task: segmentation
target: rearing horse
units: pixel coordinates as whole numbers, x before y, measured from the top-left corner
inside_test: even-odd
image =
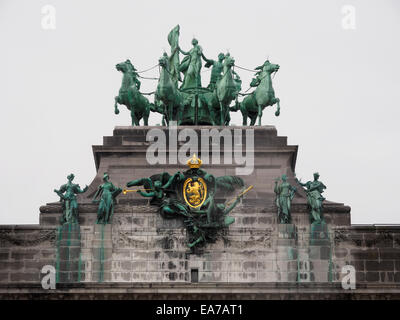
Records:
[[[130,61],[126,60],[125,62],[122,62],[116,65],[116,69],[123,73],[122,85],[119,91],[119,95],[115,97],[114,110],[115,114],[119,114],[118,104],[125,105],[131,112],[132,126],[139,125],[139,121],[143,118],[145,127],[148,125],[148,119],[150,111],[150,104],[147,98],[144,97],[139,91],[136,85],[137,82],[134,68]]]
[[[223,68],[223,74],[221,79],[217,81],[216,86],[216,94],[220,107],[220,125],[228,125],[230,120],[229,113],[229,106],[232,101],[236,98],[238,93],[237,90],[237,85],[233,77],[232,70],[231,70],[234,65],[234,59],[228,54],[227,54],[224,61]]]
[[[172,79],[171,74],[169,70],[169,58],[165,52],[164,54],[159,60],[159,64],[161,67],[160,76],[157,88],[155,95],[155,101],[161,101],[165,109],[164,114],[168,125],[170,121],[177,121],[178,126],[181,123],[183,111],[183,98],[182,94],[178,89],[175,82]]]
[[[280,98],[275,97],[275,93],[272,85],[271,74],[278,71],[280,67],[276,64],[272,64],[267,60],[263,65],[260,73],[257,78],[253,80],[251,86],[257,86],[256,90],[249,95],[244,98],[240,105],[240,109],[243,117],[243,125],[246,126],[247,124],[247,116],[252,120],[250,124],[252,127],[255,123],[258,116],[258,125],[261,126],[261,122],[262,112],[267,106],[272,106],[277,103],[277,109],[274,116],[279,116],[280,112]]]

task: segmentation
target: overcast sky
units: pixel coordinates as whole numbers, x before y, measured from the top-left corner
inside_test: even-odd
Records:
[[[121,83],[121,74],[115,70],[115,64],[129,58],[139,70],[154,66],[164,50],[168,50],[167,33],[178,23],[181,27],[180,45],[184,51],[190,50],[192,36],[197,38],[206,56],[215,59],[219,53],[229,50],[239,66],[253,68],[263,63],[267,57],[282,67],[274,78],[275,95],[281,99],[281,117],[275,118],[273,108],[266,108],[262,124],[275,125],[279,135],[288,137],[289,144],[298,145],[297,177],[311,181],[313,172],[318,171],[327,189],[324,196],[331,201],[342,202],[352,207],[352,223],[400,223],[400,212],[397,201],[400,193],[399,146],[400,120],[400,4],[399,0],[361,1],[232,1],[171,1],[66,1],[0,0],[0,94],[1,184],[0,224],[38,223],[40,205],[59,200],[52,190],[65,182],[70,171],[76,174],[75,182],[83,186],[90,183],[96,174],[91,146],[102,144],[102,136],[111,135],[115,125],[130,125],[130,116],[124,106],[117,117],[113,112],[113,102]],[[43,5],[52,5],[56,10],[55,29],[43,29]],[[251,73],[236,69],[243,81],[243,89],[248,89]],[[143,92],[155,91],[156,81],[149,80],[142,83]],[[241,113],[232,114],[233,123],[241,124]],[[160,123],[160,117],[152,113],[149,124]],[[209,73],[203,73],[203,87],[208,84]],[[145,75],[157,78],[158,72],[156,68]],[[346,5],[355,9],[355,16],[349,13]]]

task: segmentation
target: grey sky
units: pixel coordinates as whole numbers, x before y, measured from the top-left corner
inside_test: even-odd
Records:
[[[0,135],[2,151],[0,166],[2,170],[0,224],[38,223],[39,206],[58,199],[52,190],[64,183],[68,174],[74,172],[76,182],[83,186],[91,182],[95,174],[91,145],[101,144],[103,135],[111,135],[115,125],[130,125],[130,116],[123,106],[119,117],[113,114],[113,101],[121,82],[121,74],[114,69],[115,64],[129,57],[139,71],[155,65],[164,50],[168,50],[167,34],[178,22],[181,27],[180,46],[188,51],[193,35],[197,38],[207,57],[215,58],[219,52],[229,50],[238,65],[253,69],[267,58],[281,66],[274,80],[275,93],[281,100],[281,117],[275,118],[273,109],[267,108],[264,112],[263,124],[276,125],[279,135],[288,137],[289,144],[299,145],[296,174],[304,180],[311,179],[313,171],[318,171],[328,188],[325,194],[329,200],[346,203],[352,207],[352,223],[400,223],[400,216],[397,204],[400,176],[399,168],[400,108],[400,1],[390,1],[191,1],[36,1],[2,0],[0,4],[0,102],[2,113],[0,120]],[[56,7],[56,30],[43,30],[41,7],[47,3]],[[342,29],[342,5],[353,5],[356,10],[356,30]],[[252,74],[241,70],[235,70],[242,76],[244,90],[248,88]],[[155,90],[156,82],[149,80],[142,83],[143,92]],[[233,123],[241,124],[241,114],[232,114]],[[160,123],[160,116],[152,114],[150,124]],[[203,73],[203,86],[208,83],[209,73]],[[158,75],[158,70],[145,74],[150,77]]]

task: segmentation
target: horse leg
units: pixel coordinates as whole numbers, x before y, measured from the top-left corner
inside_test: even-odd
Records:
[[[180,103],[178,109],[177,121],[178,121],[177,125],[181,125],[183,117],[184,105],[183,107]]]
[[[139,126],[140,126],[140,121],[142,118],[142,117],[140,114],[136,116],[136,122],[137,120],[136,125]]]
[[[250,116],[251,121],[250,122],[250,126],[254,126],[257,119],[257,114],[252,115],[254,116]]]
[[[229,126],[229,124],[231,120],[230,113],[229,114],[229,109],[227,109],[226,118],[225,125],[228,126]]]
[[[220,124],[222,127],[225,123],[225,113],[224,111],[222,102],[219,102],[220,106]]]
[[[243,102],[240,105],[240,110],[242,114],[243,121],[242,124],[243,126],[247,126],[247,122],[248,114],[247,110]]]
[[[261,105],[258,105],[258,115],[257,113],[258,119],[258,125],[261,126],[262,110],[262,109]]]
[[[278,98],[274,99],[276,100],[277,108],[276,113],[275,111],[275,116],[279,116],[280,114],[280,99]]]
[[[138,125],[138,123],[134,110],[135,109],[131,104],[131,120],[132,126]]]
[[[213,127],[214,126],[216,125],[216,117],[213,106],[211,104],[207,104],[209,111],[210,116]]]
[[[119,96],[117,96],[115,97],[114,112],[115,114],[119,114],[118,104],[119,100]]]
[[[144,124],[144,126],[148,126],[148,120],[150,111],[149,107],[145,112],[143,116]]]
[[[173,121],[173,104],[171,103],[169,103],[168,107],[168,111],[169,115],[168,116],[169,122]]]

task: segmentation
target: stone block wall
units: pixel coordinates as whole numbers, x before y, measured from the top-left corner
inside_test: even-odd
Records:
[[[180,219],[161,219],[155,207],[118,205],[111,225],[104,226],[95,224],[96,213],[94,205],[82,205],[79,226],[58,226],[54,224],[61,214],[61,205],[53,204],[42,208],[41,226],[0,226],[0,281],[4,283],[38,283],[41,277],[40,270],[46,264],[56,266],[58,283],[86,283],[119,282],[142,283],[236,283],[287,282],[293,283],[312,282],[340,282],[343,276],[341,270],[344,265],[352,265],[356,268],[357,282],[396,283],[400,282],[400,227],[349,226],[349,213],[341,207],[331,207],[326,216],[331,223],[323,230],[311,232],[306,208],[294,207],[293,224],[286,225],[278,224],[273,208],[254,207],[241,204],[231,214],[237,221],[227,229],[222,231],[218,240],[194,251],[188,250],[186,232]]]

